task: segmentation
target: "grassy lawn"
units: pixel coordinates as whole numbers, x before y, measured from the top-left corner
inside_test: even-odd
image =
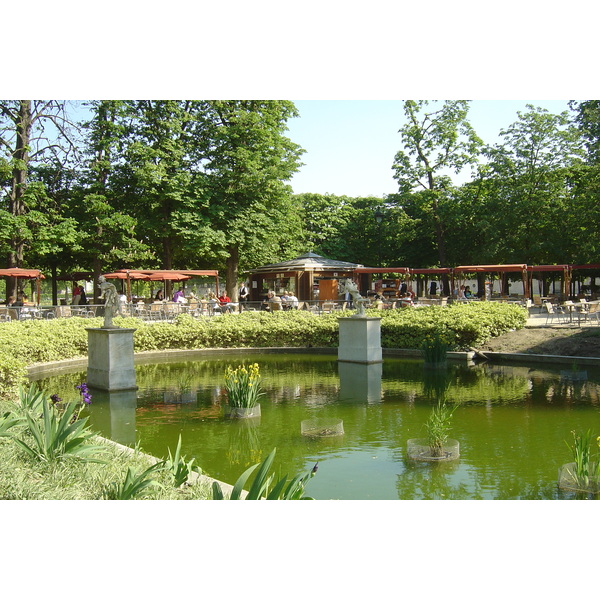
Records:
[[[104,462],[90,462],[74,457],[48,461],[30,456],[9,436],[1,436],[0,441],[0,500],[86,500],[109,499],[117,487],[124,482],[129,468],[137,476],[153,465],[148,456],[140,452],[130,452],[99,437],[92,438],[91,443],[101,448],[91,456]],[[169,471],[157,470],[148,475],[156,483],[141,490],[134,498],[165,500],[208,499],[212,497],[209,484],[201,480],[175,488]],[[16,425],[9,432],[31,444],[31,436],[24,425]],[[0,405],[0,416],[15,409],[15,403],[2,401]]]

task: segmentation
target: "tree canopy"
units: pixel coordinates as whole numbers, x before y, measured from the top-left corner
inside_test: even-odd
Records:
[[[600,101],[571,101],[569,112],[555,115],[531,105],[490,145],[481,140],[469,122],[469,100],[403,101],[404,119],[399,125],[402,147],[389,159],[399,190],[385,197],[353,197],[314,193],[294,194],[289,182],[301,165],[303,149],[288,136],[288,122],[299,115],[293,102],[277,100],[90,100],[78,108],[64,101],[0,100],[0,250],[7,266],[37,267],[61,273],[78,270],[99,272],[121,268],[213,268],[226,272],[228,295],[233,296],[244,271],[271,262],[279,262],[310,250],[328,257],[373,266],[429,267],[479,263],[526,262],[531,264],[597,262],[600,215]],[[470,170],[470,179],[458,186],[456,175]]]

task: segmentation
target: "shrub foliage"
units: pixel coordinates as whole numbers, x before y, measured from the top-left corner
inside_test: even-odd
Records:
[[[277,313],[250,312],[217,316],[210,318],[194,318],[188,315],[180,315],[173,323],[161,322],[146,322],[133,318],[114,318],[115,326],[134,328],[134,346],[136,352],[153,350],[252,347],[336,347],[338,343],[338,319],[354,313],[342,312],[318,316],[305,311],[282,311]],[[418,349],[428,339],[439,335],[454,351],[480,345],[491,338],[513,329],[523,328],[527,318],[527,311],[518,305],[481,302],[384,311],[367,311],[367,315],[381,317],[381,340],[383,348]],[[0,384],[4,397],[16,397],[18,386],[25,382],[27,365],[85,356],[87,352],[87,328],[102,326],[102,319],[73,318],[44,321],[12,322],[0,324]]]

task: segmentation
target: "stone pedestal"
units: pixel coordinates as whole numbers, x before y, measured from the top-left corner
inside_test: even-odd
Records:
[[[381,336],[380,325],[381,319],[377,317],[348,317],[339,319],[339,336],[338,361],[368,364],[382,362]]]
[[[88,328],[88,358],[87,383],[89,387],[110,391],[116,391],[137,389],[134,362],[133,329],[121,328]]]

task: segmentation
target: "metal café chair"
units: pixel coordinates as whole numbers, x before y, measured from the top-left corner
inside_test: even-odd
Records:
[[[590,306],[583,297],[580,301],[578,308],[577,306],[578,323],[581,324],[581,321],[588,321],[589,317],[590,308],[588,307]]]
[[[598,302],[593,302],[589,304],[589,307],[588,318],[590,322],[595,318],[596,324],[600,324],[600,303]]]
[[[562,310],[562,307],[554,307],[550,302],[546,301],[545,306],[547,313],[546,326],[550,321],[553,322],[557,319],[560,323],[564,321],[565,315],[564,310]]]

